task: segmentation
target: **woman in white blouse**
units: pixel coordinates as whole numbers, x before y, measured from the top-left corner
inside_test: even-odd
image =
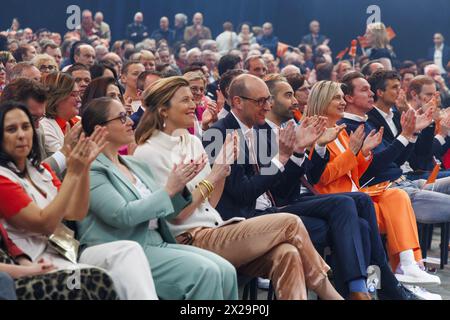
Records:
[[[224,222],[215,208],[221,197],[226,179],[230,172],[230,166],[238,157],[238,137],[235,133],[227,136],[225,144],[212,167],[207,166],[190,182],[186,186],[192,193],[192,203],[179,213],[176,219],[170,221],[169,226],[177,241],[210,250],[226,258],[243,274],[267,277],[271,279],[278,299],[307,299],[307,288],[313,290],[323,299],[342,299],[330,283],[327,277],[329,268],[314,248],[303,224],[297,216],[284,213],[260,216],[246,220],[240,217]],[[164,186],[174,165],[180,162],[183,157],[200,165],[207,157],[201,142],[198,138],[190,134],[186,129],[192,127],[195,117],[195,105],[188,81],[181,77],[172,77],[158,81],[143,94],[146,111],[136,132],[138,147],[134,156],[148,163],[151,167],[156,182]]]
[[[64,73],[59,72],[49,74],[45,77],[43,83],[47,88],[49,93],[46,108],[45,118],[40,121],[45,137],[45,143],[44,148],[46,153],[46,157],[50,156],[61,149],[64,144],[64,138],[67,132],[79,121],[78,117],[81,99],[78,86],[72,77]]]

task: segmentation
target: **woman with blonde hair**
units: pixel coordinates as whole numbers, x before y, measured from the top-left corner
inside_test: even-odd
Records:
[[[439,277],[428,274],[419,267],[422,257],[418,238],[417,225],[414,212],[409,197],[405,191],[389,187],[389,183],[383,183],[367,188],[361,187],[359,183],[360,178],[367,169],[372,159],[372,150],[382,142],[383,128],[378,133],[374,130],[365,136],[363,124],[357,130],[349,135],[345,130],[341,131],[337,139],[326,145],[331,157],[315,188],[321,193],[356,192],[365,192],[370,196],[374,203],[378,227],[372,225],[373,233],[378,234],[380,232],[387,235],[387,251],[389,260],[398,280],[407,283],[435,284],[440,282]],[[328,127],[331,129],[335,127],[337,122],[343,118],[346,103],[343,92],[339,83],[328,81],[320,81],[313,86],[308,101],[306,116],[320,115],[328,117]]]
[[[232,263],[241,273],[251,276],[261,276],[271,279],[278,299],[307,299],[307,288],[313,290],[323,299],[337,300],[342,299],[330,283],[326,273],[329,268],[314,248],[304,225],[298,216],[285,213],[269,214],[247,219],[235,217],[224,222],[219,212],[215,209],[223,193],[226,178],[231,172],[231,165],[238,157],[239,137],[236,133],[228,135],[212,166],[207,165],[197,172],[194,178],[185,185],[192,194],[192,203],[186,207],[175,217],[168,221],[169,230],[179,243],[186,243],[218,254]],[[152,168],[155,182],[163,186],[170,178],[171,171],[175,164],[184,159],[193,163],[202,162],[208,158],[200,140],[186,130],[192,126],[195,116],[195,105],[189,82],[184,77],[174,77],[159,80],[144,92],[145,113],[136,131],[136,138],[139,145],[134,156],[146,163]]]
[[[42,74],[43,75],[59,71],[59,69],[58,65],[53,57],[47,54],[39,54],[34,57],[32,61],[31,61],[36,68],[39,69]]]
[[[390,43],[389,35],[385,26],[382,22],[375,22],[367,25],[365,37],[369,47],[367,56],[368,55],[370,60],[381,59],[382,62],[388,70],[391,70],[395,60],[396,56]]]
[[[0,51],[0,63],[4,63],[3,64],[6,70],[6,80],[8,83],[9,79],[10,81],[9,76],[13,68],[17,63],[16,60],[11,52],[7,51]]]
[[[192,93],[194,102],[196,106],[195,112],[196,118],[194,122],[194,127],[188,129],[190,133],[200,137],[202,136],[202,132],[208,129],[210,124],[218,120],[217,115],[219,111],[217,109],[217,104],[205,95],[207,83],[207,81],[204,75],[201,71],[193,71],[191,72],[186,72],[183,76],[189,83],[190,88]]]

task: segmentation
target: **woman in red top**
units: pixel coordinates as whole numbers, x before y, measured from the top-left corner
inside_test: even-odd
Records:
[[[4,226],[12,240],[29,258],[29,262],[51,261],[58,270],[76,270],[91,269],[93,265],[107,270],[121,299],[157,299],[148,263],[142,248],[137,243],[130,241],[118,241],[86,248],[78,259],[76,245],[67,229],[59,249],[52,246],[49,236],[63,229],[62,220],[78,221],[84,218],[89,206],[89,170],[92,162],[104,148],[106,131],[104,128],[98,128],[88,139],[81,135],[77,144],[66,158],[67,170],[62,185],[49,166],[41,162],[37,135],[31,121],[31,116],[26,106],[15,102],[5,102],[0,107],[0,139],[1,143],[0,154],[0,223]],[[114,290],[111,282],[100,282],[92,289]],[[80,271],[80,281],[90,281]]]

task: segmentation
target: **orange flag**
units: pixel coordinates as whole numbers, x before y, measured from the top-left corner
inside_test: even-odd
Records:
[[[288,50],[289,46],[290,45],[280,42],[278,42],[277,52],[277,56],[281,58],[282,57],[283,57],[287,50]]]
[[[336,57],[336,59],[341,60],[349,50],[348,46],[347,48],[346,48],[338,53]]]
[[[434,183],[436,181],[438,174],[440,170],[440,165],[441,164],[437,163],[430,174],[426,182],[423,186],[422,189],[427,185],[430,184]]]
[[[366,48],[368,47],[367,40],[364,36],[358,36],[358,40],[360,44],[360,45],[362,48]]]
[[[386,28],[387,35],[389,40],[390,41],[396,37],[396,33],[394,32],[393,28],[389,26],[389,27]]]

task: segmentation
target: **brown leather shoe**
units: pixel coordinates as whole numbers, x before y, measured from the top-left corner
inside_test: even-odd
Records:
[[[369,293],[361,292],[351,292],[349,296],[349,300],[372,300],[372,298],[370,294]]]

